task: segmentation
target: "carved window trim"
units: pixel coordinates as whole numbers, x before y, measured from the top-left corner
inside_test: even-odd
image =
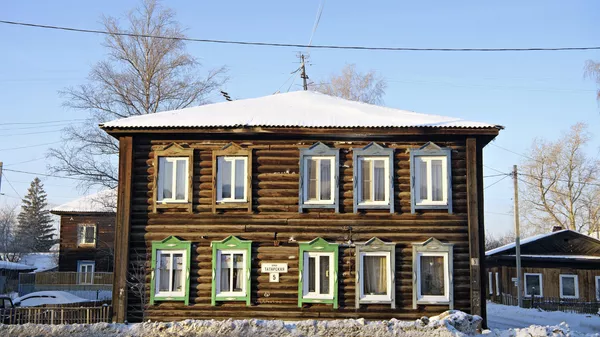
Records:
[[[308,148],[300,149],[299,178],[299,212],[302,213],[304,209],[312,209],[323,208],[334,209],[337,214],[339,210],[339,149],[329,147],[321,142],[317,142]],[[306,193],[305,189],[308,190],[308,183],[306,182],[307,170],[306,160],[312,157],[317,157],[332,158],[332,168],[333,176],[331,177],[332,181],[332,188],[333,200],[327,203],[321,202],[318,203],[306,201]]]
[[[386,243],[375,237],[364,243],[356,243],[356,275],[355,280],[356,284],[355,297],[355,306],[358,310],[361,304],[390,304],[391,308],[395,310],[395,274],[396,270],[395,265],[395,243]],[[383,299],[381,295],[366,295],[362,293],[364,281],[364,274],[363,257],[371,255],[384,256],[387,258],[387,278],[386,282],[388,287],[388,298]]]
[[[214,214],[219,209],[241,209],[246,208],[248,212],[252,212],[252,199],[253,195],[252,190],[252,150],[247,148],[243,148],[234,143],[229,143],[219,150],[214,150],[212,156],[213,169],[212,172],[212,210]],[[218,201],[218,165],[218,157],[246,157],[246,179],[245,183],[246,187],[246,201],[232,201],[228,200],[224,201]]]
[[[442,305],[444,304],[448,305],[450,310],[454,309],[453,288],[453,243],[444,243],[434,238],[430,238],[423,243],[412,243],[413,249],[413,309],[417,309],[418,304]],[[445,294],[437,296],[427,295],[421,295],[420,290],[421,271],[420,266],[420,256],[443,256],[444,266],[444,278]]]
[[[192,214],[193,204],[193,168],[194,164],[193,157],[193,148],[189,147],[189,145],[184,143],[172,143],[167,145],[161,146],[154,149],[153,168],[154,166],[152,197],[152,210],[154,214],[160,209],[183,209]],[[158,190],[159,168],[159,161],[161,157],[176,157],[187,158],[188,163],[187,178],[187,200],[184,202],[164,202],[158,201]]]
[[[410,153],[411,195],[411,212],[414,213],[420,209],[447,209],[449,214],[452,214],[452,171],[451,148],[443,148],[432,142],[428,142],[418,149],[411,149]],[[417,166],[417,160],[421,157],[438,157],[445,160],[446,171],[442,173],[445,174],[445,178],[443,182],[445,186],[444,192],[446,195],[445,203],[434,203],[436,204],[420,203],[417,199],[417,193],[416,189],[419,188],[416,184]]]
[[[389,209],[390,213],[394,213],[394,148],[385,148],[376,143],[372,142],[363,148],[353,150],[353,168],[354,191],[354,213],[357,213],[359,209]],[[386,159],[386,166],[385,170],[387,181],[386,188],[387,202],[361,202],[362,186],[361,161],[364,159],[381,159]]]

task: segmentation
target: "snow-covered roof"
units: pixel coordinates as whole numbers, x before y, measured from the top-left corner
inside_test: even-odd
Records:
[[[117,195],[114,189],[107,189],[94,194],[88,195],[72,201],[53,208],[50,212],[57,213],[111,213],[116,212]]]
[[[30,266],[35,269],[34,272],[39,272],[48,271],[57,268],[58,256],[58,252],[50,252],[48,253],[32,253],[24,254],[21,258],[20,263]]]
[[[565,232],[571,230],[565,229],[553,232],[542,234],[537,235],[527,238],[520,240],[520,244],[521,246],[525,244],[529,243],[557,234]],[[515,248],[516,244],[517,243],[513,242],[497,248],[486,251],[485,255],[488,256],[492,255]]]
[[[524,254],[519,255],[523,258],[536,258],[557,259],[568,259],[589,260],[600,260],[600,256],[580,255],[545,255],[525,254]],[[510,257],[514,257],[517,255],[505,255]]]
[[[426,114],[363,103],[344,99],[310,91],[296,91],[255,98],[225,102],[120,119],[101,124],[104,129],[119,128],[200,128],[223,127],[299,127],[310,128],[329,127],[334,128],[357,127],[390,127],[481,128],[503,128],[499,125],[464,120],[457,118]]]
[[[18,263],[6,261],[0,261],[0,269],[9,270],[28,270],[30,271],[36,269],[36,267],[33,267],[29,265]]]

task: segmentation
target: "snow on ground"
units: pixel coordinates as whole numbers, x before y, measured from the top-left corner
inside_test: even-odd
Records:
[[[565,324],[557,326],[533,326],[523,329],[487,330],[480,334],[476,334],[481,322],[481,317],[469,315],[459,311],[448,311],[440,315],[429,318],[425,317],[415,321],[401,321],[393,319],[388,321],[366,321],[362,319],[356,319],[325,321],[309,320],[294,322],[286,322],[279,320],[228,320],[224,321],[206,320],[189,320],[167,323],[114,324],[102,323],[87,325],[80,324],[68,325],[0,325],[0,336],[58,336],[89,337],[104,336],[143,337],[199,336],[289,337],[312,336],[366,336],[373,337],[396,336],[423,337],[427,336],[440,337],[464,337],[468,336],[497,337],[553,336],[586,337],[600,337],[600,334],[584,334],[573,331]]]
[[[89,302],[89,300],[76,296],[67,292],[61,291],[41,291],[37,292],[34,292],[17,298],[12,301],[16,305],[18,304],[22,307],[26,307],[37,306],[47,304],[51,305],[54,304],[65,304],[74,303]]]
[[[57,268],[58,254],[59,253],[52,252],[48,253],[31,253],[23,255],[20,261],[21,264],[32,266],[38,268],[33,272],[41,272]]]
[[[600,316],[596,315],[592,315],[568,313],[557,311],[543,311],[536,309],[529,309],[497,304],[492,302],[487,302],[487,311],[488,325],[490,329],[524,328],[533,325],[539,325],[543,326],[547,325],[554,326],[564,322],[573,330],[582,333],[600,333]]]

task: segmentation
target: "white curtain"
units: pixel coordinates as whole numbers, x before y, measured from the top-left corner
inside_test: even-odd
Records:
[[[181,291],[183,288],[183,255],[181,254],[174,254],[173,257],[173,287],[172,291]]]
[[[234,282],[233,291],[242,291],[243,289],[244,270],[243,261],[243,255],[241,254],[234,254]]]
[[[245,167],[244,163],[244,159],[240,158],[235,160],[235,200],[245,200],[244,189],[245,182],[244,182],[246,175]]]
[[[166,158],[160,158],[160,163],[163,163],[161,168],[159,164],[159,172],[162,169],[163,174],[159,176],[162,180],[162,199],[169,199],[173,197],[173,186],[172,182],[173,176],[173,163],[166,160]]]
[[[169,291],[169,285],[170,275],[169,271],[170,267],[170,255],[166,254],[161,254],[159,260],[159,291]]]
[[[225,158],[220,158],[220,163],[221,163],[219,172],[221,180],[221,198],[226,199],[231,197],[231,188],[232,184],[231,179],[231,173],[232,167],[231,162],[224,159]]]
[[[363,263],[363,275],[364,279],[363,284],[363,293],[366,295],[385,295],[387,292],[387,258],[384,256],[364,256]]]
[[[385,201],[385,162],[382,160],[374,160],[373,163],[374,168],[373,172],[374,196],[374,201]]]
[[[226,292],[230,291],[230,273],[232,264],[231,261],[231,255],[225,254],[221,254],[221,259],[220,282],[220,291],[222,292]]]
[[[176,163],[176,197],[175,195],[176,200],[185,200],[185,187],[187,183],[186,178],[186,171],[187,169],[186,160],[177,160]]]
[[[321,159],[321,170],[320,174],[321,178],[320,184],[321,188],[320,199],[323,200],[327,200],[331,199],[331,160],[327,159]]]
[[[361,161],[361,165],[362,173],[361,171],[362,185],[362,201],[371,201],[371,185],[372,181],[371,172],[371,161],[367,160],[363,160]]]
[[[432,174],[432,201],[443,201],[443,197],[442,164],[442,160],[432,160],[431,164]]]
[[[427,181],[427,162],[421,159],[419,159],[419,173],[418,177],[419,189],[419,196],[421,200],[426,200],[428,199],[428,195],[427,190],[428,190]]]
[[[421,295],[444,295],[444,275],[443,256],[421,256],[420,271]]]
[[[318,178],[317,175],[318,161],[315,159],[310,159],[306,161],[308,167],[307,168],[309,175],[308,194],[308,200],[316,200],[317,198],[317,182]]]

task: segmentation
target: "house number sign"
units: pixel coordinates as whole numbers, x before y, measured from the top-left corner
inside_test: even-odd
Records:
[[[279,281],[279,273],[287,273],[288,271],[288,264],[286,263],[271,263],[265,262],[261,264],[261,272],[265,273],[269,273],[269,282],[274,282],[278,283]]]

